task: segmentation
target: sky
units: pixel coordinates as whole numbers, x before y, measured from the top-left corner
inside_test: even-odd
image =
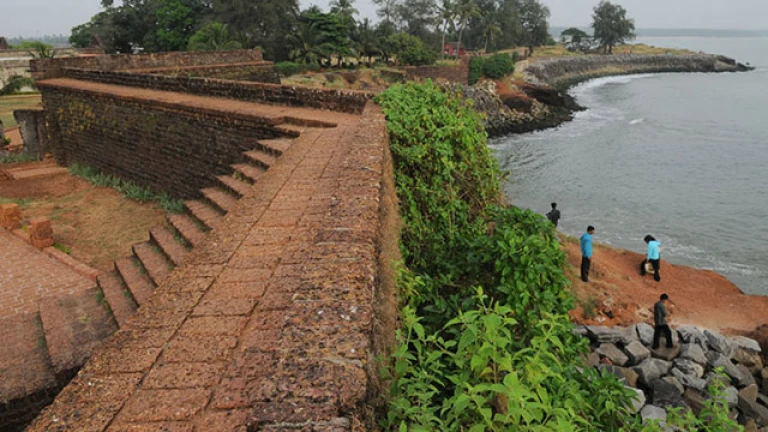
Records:
[[[702,28],[759,30],[768,28],[764,18],[768,13],[768,1],[764,0],[613,0],[626,8],[630,17],[634,18],[638,28]],[[12,37],[17,36],[32,37],[45,34],[70,34],[71,28],[86,21],[100,10],[100,0],[0,0],[0,36]],[[553,12],[549,23],[554,26],[587,26],[591,21],[591,10],[599,0],[542,0]],[[362,16],[376,20],[375,7],[372,0],[357,0],[356,5]],[[329,0],[300,0],[302,8],[316,4],[327,10]]]

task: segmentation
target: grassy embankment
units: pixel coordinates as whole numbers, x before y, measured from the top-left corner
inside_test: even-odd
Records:
[[[0,119],[6,129],[13,127],[17,125],[13,115],[13,110],[24,109],[41,108],[41,95],[36,93],[30,94],[23,94],[0,97]]]
[[[582,357],[587,349],[585,340],[572,334],[568,313],[575,305],[564,270],[566,262],[553,226],[539,214],[501,205],[501,172],[489,148],[479,115],[459,97],[430,83],[395,85],[376,98],[387,116],[397,190],[403,222],[401,238],[402,265],[398,279],[401,323],[391,367],[391,403],[381,422],[387,430],[412,431],[545,431],[657,431],[658,425],[643,425],[627,410],[633,390],[628,390],[614,378],[584,367]],[[732,430],[722,398],[712,398],[705,421]],[[694,416],[676,419],[673,412],[671,421],[685,430],[696,430],[702,424]]]

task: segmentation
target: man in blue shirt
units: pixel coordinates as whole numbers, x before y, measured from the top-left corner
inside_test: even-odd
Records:
[[[589,281],[589,275],[593,250],[592,238],[595,228],[591,225],[587,227],[587,232],[581,236],[580,242],[582,255],[581,276],[582,281],[587,282]]]
[[[648,246],[646,259],[641,264],[641,275],[645,277],[646,271],[646,264],[651,263],[654,273],[654,278],[658,283],[660,280],[660,249],[661,243],[652,236],[647,234],[644,239]]]

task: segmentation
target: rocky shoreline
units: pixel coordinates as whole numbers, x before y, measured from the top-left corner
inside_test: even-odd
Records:
[[[633,413],[641,417],[643,421],[658,420],[663,424],[667,421],[667,411],[673,408],[690,409],[697,415],[710,396],[708,389],[717,380],[722,378],[725,389],[723,394],[730,410],[729,416],[745,426],[746,431],[768,431],[768,369],[764,363],[765,346],[752,339],[743,336],[727,337],[713,331],[692,326],[681,326],[673,331],[674,348],[650,349],[654,330],[650,324],[642,323],[625,327],[579,326],[574,329],[575,333],[590,340],[591,352],[587,359],[587,364],[609,374],[613,374],[626,386],[638,394],[632,409]],[[721,378],[715,373],[715,369],[722,369],[725,375]]]
[[[490,137],[497,137],[509,134],[526,133],[556,127],[573,119],[574,113],[585,108],[579,106],[567,92],[569,88],[582,82],[601,77],[647,73],[693,72],[702,73],[745,72],[754,69],[727,57],[703,54],[670,56],[658,55],[633,55],[600,56],[595,55],[544,60],[531,64],[525,71],[525,81],[516,81],[508,85],[500,85],[492,81],[484,81],[464,89],[464,98],[473,100],[476,110],[485,116],[485,126]]]

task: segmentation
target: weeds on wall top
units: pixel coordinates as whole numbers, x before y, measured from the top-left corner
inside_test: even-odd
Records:
[[[167,212],[174,213],[182,213],[184,209],[182,200],[172,198],[166,193],[156,193],[148,188],[140,186],[128,181],[123,180],[117,177],[105,174],[94,168],[85,165],[74,163],[69,168],[70,172],[74,175],[82,178],[98,187],[106,187],[111,188],[123,194],[126,198],[141,202],[155,202]]]
[[[582,357],[587,351],[587,341],[572,334],[568,312],[575,305],[564,273],[565,259],[552,225],[534,212],[501,205],[501,172],[487,144],[487,138],[478,114],[458,94],[430,83],[395,85],[376,98],[387,116],[397,188],[403,222],[401,245],[404,264],[398,279],[402,328],[397,332],[397,344],[389,374],[392,383],[390,407],[381,423],[386,430],[413,431],[626,431],[643,429],[628,412],[634,391],[626,389],[613,375],[603,376],[596,369],[584,367]]]

